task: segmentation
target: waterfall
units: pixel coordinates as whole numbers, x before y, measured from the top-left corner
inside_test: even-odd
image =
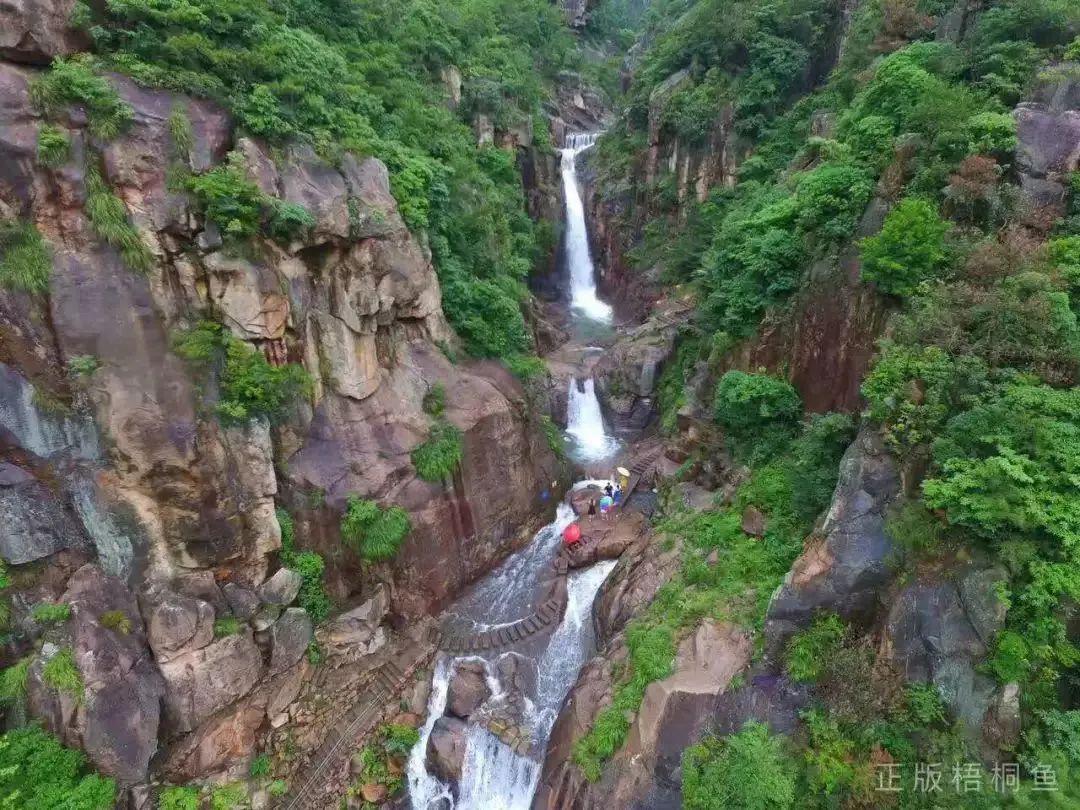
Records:
[[[593,145],[597,137],[595,133],[567,135],[567,147],[561,149],[561,171],[564,185],[566,204],[566,257],[569,273],[572,309],[590,319],[608,323],[612,316],[612,308],[598,298],[596,290],[595,270],[590,251],[584,213],[584,207],[577,181],[576,159],[579,154]]]
[[[617,448],[617,441],[606,433],[600,406],[595,393],[595,384],[592,378],[586,379],[580,389],[576,379],[570,378],[567,408],[567,432],[574,441],[580,460],[586,462],[603,460],[611,456]]]

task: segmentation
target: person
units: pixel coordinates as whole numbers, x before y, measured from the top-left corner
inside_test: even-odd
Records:
[[[620,486],[616,485],[613,496],[613,503],[615,507],[620,506],[623,492]]]
[[[605,494],[600,500],[600,513],[602,519],[606,519],[613,505],[613,497],[609,494]]]
[[[605,495],[609,498],[613,496],[613,488],[612,484],[609,480],[605,485],[604,490]]]
[[[597,505],[595,500],[590,500],[588,508],[588,516],[595,517],[597,509]]]

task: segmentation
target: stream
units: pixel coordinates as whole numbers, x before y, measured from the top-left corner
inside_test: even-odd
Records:
[[[524,719],[533,742],[529,754],[519,754],[483,726],[470,720],[466,733],[464,763],[456,792],[426,769],[426,752],[434,724],[444,713],[455,662],[465,659],[440,653],[434,667],[426,720],[406,766],[411,807],[416,810],[529,810],[541,772],[548,738],[561,706],[583,665],[595,652],[592,603],[616,561],[610,559],[568,574],[566,613],[554,631],[514,646],[512,651],[529,664],[529,686],[524,695]],[[554,521],[537,532],[531,542],[470,588],[448,611],[449,621],[480,632],[529,615],[543,599],[552,581],[552,564],[560,550],[563,529],[575,519],[569,504],[559,504]],[[585,328],[609,328],[613,309],[598,297],[585,217],[576,170],[576,158],[596,142],[596,134],[568,135],[561,162],[566,204],[565,258],[570,290],[569,308],[572,318]],[[594,466],[613,459],[620,445],[606,430],[592,379],[570,380],[566,434],[574,461]],[[496,704],[508,697],[497,667],[509,652],[499,650],[469,659],[483,661],[491,696],[487,703]],[[599,482],[584,479],[573,485],[578,488]]]

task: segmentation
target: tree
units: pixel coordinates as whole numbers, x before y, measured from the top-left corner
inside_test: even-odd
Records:
[[[770,735],[767,725],[750,721],[738,733],[724,739],[710,738],[685,750],[683,757],[683,810],[786,810],[794,805],[795,771],[793,764],[782,749],[783,738]]]
[[[922,199],[908,198],[903,200],[889,213],[879,234],[862,241],[862,275],[865,280],[873,282],[883,291],[897,296],[908,296],[914,293],[919,283],[935,276],[945,262],[944,238],[949,229],[949,224],[941,219],[933,205]]]

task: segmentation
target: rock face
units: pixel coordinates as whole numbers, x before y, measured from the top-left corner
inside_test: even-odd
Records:
[[[0,555],[6,562],[17,565],[44,558],[61,550],[86,544],[81,527],[52,492],[27,472],[14,465],[0,463]]]
[[[893,544],[885,530],[885,513],[900,495],[901,484],[898,469],[877,433],[867,427],[861,431],[842,459],[837,486],[829,511],[818,535],[809,540],[803,553],[796,561],[769,605],[765,626],[766,646],[772,652],[778,651],[793,632],[809,624],[816,612],[822,610],[833,612],[850,621],[870,622],[879,608],[879,591],[891,578],[887,563]]]
[[[1034,209],[1032,221],[1038,221],[1040,212],[1049,213],[1041,219],[1051,221],[1064,214],[1069,175],[1080,165],[1080,151],[1075,147],[1080,138],[1080,82],[1077,78],[1080,63],[1065,63],[1041,73],[1032,92],[1032,101],[1021,103],[1014,111],[1017,127],[1016,165],[1020,175],[1022,187]]]
[[[66,55],[89,46],[88,37],[70,28],[69,20],[76,0],[6,0],[0,7],[0,59],[46,65],[53,57]]]
[[[435,721],[428,740],[426,755],[426,764],[429,771],[439,779],[451,785],[456,784],[461,775],[466,747],[466,725],[464,721],[453,717],[444,716]]]
[[[884,650],[908,680],[933,683],[967,735],[989,760],[996,752],[1017,742],[1019,714],[1014,711],[1019,694],[1014,684],[999,690],[994,679],[977,671],[977,666],[983,662],[1004,622],[1006,609],[997,596],[997,585],[1006,581],[1006,572],[1000,568],[969,565],[960,569],[952,581],[920,580],[902,590],[891,605],[885,627]]]
[[[290,608],[284,612],[271,629],[271,657],[269,671],[270,676],[276,675],[290,668],[297,663],[307,650],[313,638],[313,624],[311,618],[305,610],[298,608]]]
[[[301,576],[296,572],[286,568],[281,568],[271,578],[258,587],[257,594],[264,603],[281,606],[285,606],[291,604],[298,594],[303,581]]]

